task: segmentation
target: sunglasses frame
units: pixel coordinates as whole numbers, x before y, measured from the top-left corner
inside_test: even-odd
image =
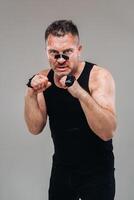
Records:
[[[69,56],[68,56],[64,54],[57,54],[53,57],[57,60],[60,58],[63,58],[65,60],[69,60]]]

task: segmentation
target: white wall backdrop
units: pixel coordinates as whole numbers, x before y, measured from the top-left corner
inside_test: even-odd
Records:
[[[134,150],[134,125],[133,121],[134,105],[133,80],[134,68],[133,64],[134,52],[134,2],[131,0],[87,0],[80,1],[74,0],[69,1],[63,0],[0,0],[0,200],[47,200],[47,192],[48,188],[51,164],[51,157],[53,153],[53,147],[50,135],[49,127],[47,126],[41,135],[35,136],[28,133],[23,116],[24,97],[25,91],[25,84],[30,76],[42,69],[47,67],[48,65],[45,53],[44,42],[44,32],[46,28],[53,20],[60,19],[72,19],[78,26],[83,46],[83,58],[87,60],[98,64],[109,69],[113,75],[116,83],[118,125],[118,129],[114,138],[114,147],[116,166],[116,200],[134,200],[134,194],[133,190],[134,180],[134,160],[133,156]]]

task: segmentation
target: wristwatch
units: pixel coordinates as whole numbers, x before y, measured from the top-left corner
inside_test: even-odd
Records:
[[[31,77],[26,85],[31,88],[33,88],[31,84],[31,82],[35,75]]]
[[[72,86],[75,80],[77,80],[74,78],[76,77],[70,74],[68,74],[65,82],[65,85],[68,87]]]

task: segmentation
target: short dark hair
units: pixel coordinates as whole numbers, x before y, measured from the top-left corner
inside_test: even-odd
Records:
[[[46,41],[49,35],[52,34],[54,36],[60,37],[65,35],[69,33],[70,33],[74,36],[78,36],[79,39],[79,33],[76,25],[70,20],[57,20],[55,21],[49,25],[45,32],[45,41]]]

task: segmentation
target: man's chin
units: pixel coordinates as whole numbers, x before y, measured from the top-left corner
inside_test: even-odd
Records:
[[[60,78],[64,76],[66,76],[71,72],[66,72],[68,71],[64,72],[54,71],[56,77]]]

